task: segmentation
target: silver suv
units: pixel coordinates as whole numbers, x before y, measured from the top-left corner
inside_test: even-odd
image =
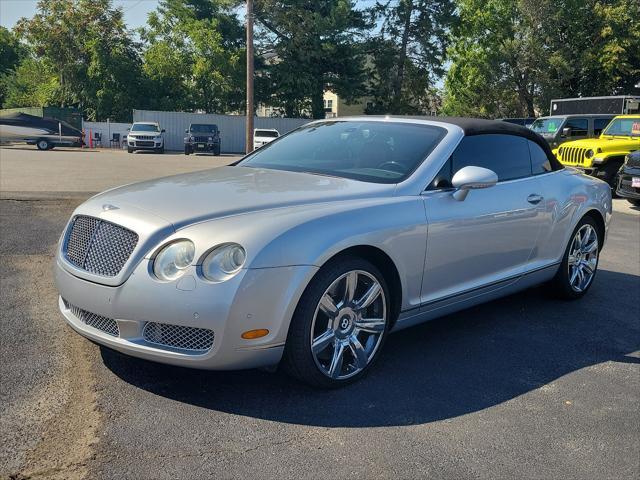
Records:
[[[157,153],[164,153],[164,138],[163,134],[165,130],[160,128],[159,124],[156,122],[135,122],[131,127],[127,136],[127,152],[132,153],[136,150],[151,150]]]

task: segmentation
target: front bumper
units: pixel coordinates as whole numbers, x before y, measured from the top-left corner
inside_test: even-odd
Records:
[[[146,140],[128,139],[127,142],[128,147],[133,149],[140,150],[156,150],[162,148],[163,144],[162,140],[158,141],[159,140]]]
[[[191,151],[195,153],[202,152],[211,153],[217,151],[220,147],[220,143],[188,143],[184,145],[186,145]]]
[[[215,284],[204,281],[198,277],[194,267],[176,282],[160,282],[149,274],[149,260],[143,260],[123,284],[116,287],[101,285],[76,277],[67,271],[58,258],[54,267],[56,285],[60,294],[59,307],[68,324],[78,333],[100,344],[129,355],[158,362],[194,368],[222,370],[252,368],[277,364],[282,355],[290,321],[299,298],[308,282],[318,267],[302,266],[244,270],[226,282]],[[192,351],[162,346],[146,340],[142,330],[148,322],[212,330],[214,335],[213,344],[207,351]],[[119,331],[115,336],[84,322],[69,305],[116,322]],[[240,338],[243,331],[267,328],[270,333],[261,339],[247,340]]]
[[[616,192],[616,194],[621,197],[633,199],[640,199],[640,188],[634,187],[632,185],[632,178],[640,178],[640,168],[624,167],[620,172],[619,171]]]

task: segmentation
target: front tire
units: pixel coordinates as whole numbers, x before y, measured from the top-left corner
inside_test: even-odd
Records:
[[[365,376],[378,357],[388,333],[391,319],[392,303],[386,282],[379,270],[372,263],[357,257],[340,257],[322,267],[307,287],[299,302],[291,322],[283,359],[283,366],[286,371],[298,379],[315,387],[326,388],[336,388],[353,382]]]
[[[190,155],[191,152],[189,147],[186,145],[185,144],[184,151],[184,155]]]
[[[51,147],[51,143],[46,139],[39,139],[36,143],[37,148],[42,151],[49,150]]]
[[[598,232],[598,228],[594,219],[589,216],[584,216],[574,230],[567,246],[559,269],[551,283],[554,293],[561,298],[572,300],[580,298],[585,295],[591,286],[595,277],[599,260],[599,253],[602,240]]]

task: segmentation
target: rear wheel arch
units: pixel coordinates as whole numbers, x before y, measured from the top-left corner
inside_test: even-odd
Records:
[[[599,239],[599,249],[602,250],[604,243],[606,227],[605,226],[605,221],[603,216],[599,210],[595,209],[591,209],[584,214],[581,218],[588,217],[592,218],[596,224],[597,228],[597,231]]]

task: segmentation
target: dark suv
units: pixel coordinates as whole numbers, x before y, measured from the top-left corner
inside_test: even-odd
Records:
[[[559,115],[539,118],[534,121],[530,128],[543,137],[549,144],[552,150],[557,148],[562,144],[566,142],[582,139],[599,137],[602,132],[616,115],[606,114],[585,114],[583,115]]]
[[[220,132],[216,124],[191,124],[185,132],[187,135],[184,139],[184,151],[185,155],[201,152],[212,153],[217,156],[220,155],[221,147]]]
[[[640,150],[627,154],[625,161],[620,170],[617,177],[617,188],[616,192],[618,196],[625,198],[631,203],[636,206],[640,206]]]

